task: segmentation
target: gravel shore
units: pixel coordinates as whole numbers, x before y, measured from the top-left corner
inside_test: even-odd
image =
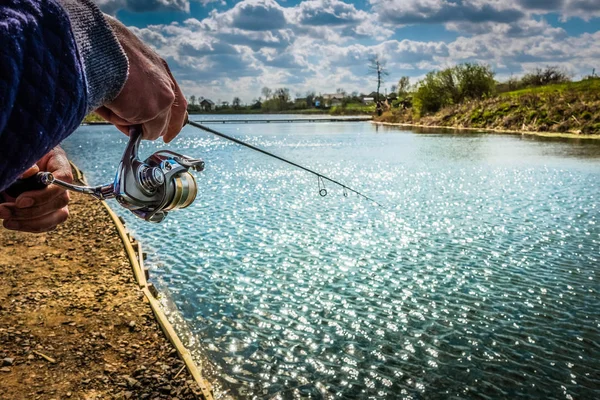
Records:
[[[0,399],[201,399],[200,390],[185,368],[176,351],[161,331],[145,298],[134,282],[132,271],[116,229],[99,201],[73,193],[70,207],[71,215],[68,221],[53,232],[38,235],[18,233],[0,229]]]

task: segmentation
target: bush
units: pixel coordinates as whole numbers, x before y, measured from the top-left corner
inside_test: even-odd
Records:
[[[486,97],[494,93],[496,85],[494,78],[494,73],[489,66],[466,63],[440,71],[435,71],[428,73],[424,79],[418,83],[418,88],[413,98],[413,105],[417,116],[437,112],[443,107],[454,104],[460,104],[466,100]]]
[[[537,87],[552,84],[564,83],[572,81],[569,74],[557,66],[547,66],[545,69],[537,68],[533,71],[524,75],[521,81],[522,88],[531,87]]]

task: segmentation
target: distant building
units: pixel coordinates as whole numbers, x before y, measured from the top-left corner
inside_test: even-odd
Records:
[[[334,93],[336,94],[325,94],[322,96],[326,107],[340,106],[341,105],[344,98],[344,94],[338,93]]]
[[[213,111],[215,108],[215,103],[208,99],[202,99],[201,103],[200,101],[200,106],[203,111]]]
[[[375,100],[374,101],[374,97],[363,97],[362,100],[363,104],[367,105],[374,104]]]

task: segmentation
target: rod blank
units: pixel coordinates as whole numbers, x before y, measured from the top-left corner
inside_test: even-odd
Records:
[[[310,173],[316,175],[319,179],[324,179],[341,187],[346,191],[350,191],[365,199],[374,203],[379,206],[382,206],[378,202],[367,196],[337,181],[315,171],[298,164],[294,162],[247,143],[240,140],[217,131],[206,126],[188,119],[188,124],[195,127],[225,139],[246,147],[274,158]]]

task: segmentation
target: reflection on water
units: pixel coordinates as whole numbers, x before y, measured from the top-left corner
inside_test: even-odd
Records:
[[[470,134],[419,134],[362,123],[284,125],[221,125],[218,129],[314,168],[386,204],[382,209],[354,197],[344,198],[341,191],[329,185],[329,197],[319,197],[316,177],[187,127],[172,148],[205,159],[208,168],[198,178],[200,193],[191,208],[173,213],[160,226],[144,223],[119,210],[147,248],[151,248],[152,277],[176,304],[192,331],[202,341],[196,346],[214,363],[225,388],[236,397],[269,398],[593,398],[600,397],[600,307],[598,267],[600,252],[600,217],[597,203],[600,173],[600,147],[597,143],[560,141],[517,136]],[[126,141],[109,127],[83,127],[64,147],[95,184],[111,180]],[[154,151],[160,145],[146,142],[144,152]]]

